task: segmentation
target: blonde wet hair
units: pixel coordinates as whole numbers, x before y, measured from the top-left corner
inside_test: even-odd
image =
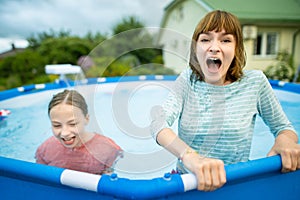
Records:
[[[53,97],[50,102],[48,106],[48,115],[49,115],[52,108],[59,104],[63,103],[77,107],[82,110],[82,111],[85,117],[88,113],[88,107],[84,98],[80,93],[74,90],[67,90],[67,89],[62,92],[58,93],[55,95]]]

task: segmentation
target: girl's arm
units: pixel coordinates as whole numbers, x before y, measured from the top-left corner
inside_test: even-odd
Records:
[[[216,159],[204,157],[200,155],[177,136],[172,130],[168,128],[163,128],[158,134],[156,139],[158,143],[169,151],[177,157],[182,161],[186,168],[196,175],[198,183],[198,190],[208,191],[212,191],[223,186],[226,182],[226,175],[223,161]]]
[[[287,172],[294,171],[298,169],[300,169],[300,146],[298,143],[298,138],[297,134],[293,131],[289,130],[282,130],[278,135],[275,140],[275,142],[273,146],[268,154],[268,156],[279,154],[281,155],[282,163],[282,172]]]
[[[269,153],[266,155],[270,156],[280,154],[282,162],[282,172],[296,171],[295,170],[300,168],[300,146],[298,143],[298,137],[294,128],[284,112],[273,90],[266,77],[262,73],[262,79],[259,96],[258,110],[264,121],[268,126],[275,137],[275,142]]]

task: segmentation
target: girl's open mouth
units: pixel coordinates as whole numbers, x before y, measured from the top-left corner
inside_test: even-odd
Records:
[[[74,136],[70,138],[61,138],[65,145],[72,145],[75,141],[76,136]]]
[[[209,72],[214,73],[218,72],[220,67],[222,63],[222,61],[218,58],[208,58],[206,62],[208,67]]]

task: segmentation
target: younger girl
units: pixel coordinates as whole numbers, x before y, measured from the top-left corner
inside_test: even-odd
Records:
[[[100,174],[112,172],[111,168],[118,157],[121,155],[122,151],[120,147],[111,139],[102,135],[96,133],[86,132],[85,127],[89,121],[89,117],[87,105],[81,94],[73,90],[64,90],[64,91],[55,95],[50,102],[48,108],[48,113],[52,126],[53,136],[48,139],[40,146],[38,148],[36,152],[36,162],[38,163],[60,167],[89,173]]]

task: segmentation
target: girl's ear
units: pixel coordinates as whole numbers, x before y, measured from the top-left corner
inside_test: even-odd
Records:
[[[85,125],[87,125],[89,123],[90,117],[88,113],[85,117],[86,121],[85,120]]]

